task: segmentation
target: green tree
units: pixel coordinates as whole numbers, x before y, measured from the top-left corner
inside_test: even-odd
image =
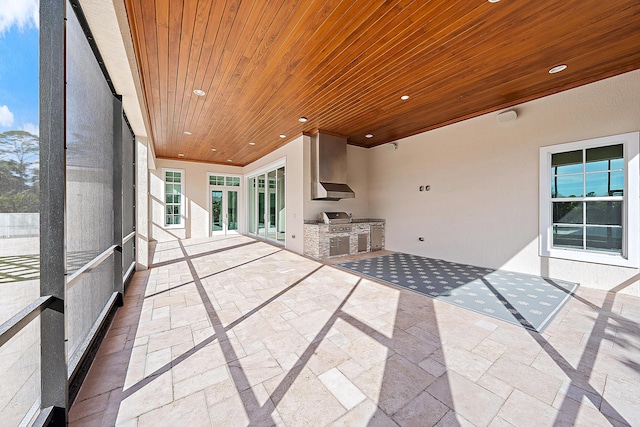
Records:
[[[39,156],[39,140],[37,136],[25,131],[11,130],[0,134],[0,212],[38,212],[39,206],[39,176],[38,172]]]

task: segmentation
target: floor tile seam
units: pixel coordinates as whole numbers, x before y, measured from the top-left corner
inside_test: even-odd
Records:
[[[215,319],[220,320],[215,309],[212,304],[208,294],[203,285],[202,280],[198,275],[193,262],[189,259],[186,260],[189,267],[189,271],[198,289],[198,293],[206,309],[210,321],[213,326]],[[233,345],[229,339],[227,351],[221,341],[224,337],[229,338],[224,327],[221,331],[214,330],[216,336],[220,335],[219,339],[223,353],[228,365],[228,353],[230,350],[232,356],[238,359],[237,352],[233,349]],[[236,390],[240,391],[239,386],[250,383],[245,373],[242,369],[234,375],[233,371],[227,366],[232,381]],[[258,407],[262,407],[257,401],[257,396],[252,393],[248,402],[242,402],[247,412],[248,405],[253,404]],[[186,256],[186,251],[180,241],[177,241],[183,253]],[[211,311],[209,308],[211,305]]]
[[[92,417],[96,417],[96,416],[100,415],[100,422],[96,425],[102,425],[104,421],[105,415],[107,411],[106,408],[105,410],[96,412],[88,415],[84,417],[77,419],[68,419],[68,424],[71,425],[83,426],[87,425],[86,420]]]
[[[427,389],[428,385],[424,390],[419,393],[415,398],[410,401],[395,413],[396,416],[399,413],[412,403],[416,399],[424,393],[426,393],[430,396],[435,400],[443,405],[447,410],[443,414],[433,425],[437,425],[446,415],[450,410],[455,414],[457,414],[454,408],[449,407],[447,404],[441,401],[437,397],[433,396]],[[471,421],[466,420],[469,422]]]
[[[73,409],[76,405],[98,397],[111,394],[113,390],[108,390],[110,391],[105,391],[95,395],[92,395],[80,400],[76,399],[70,409],[69,413],[73,413]],[[77,397],[81,396],[82,391],[80,391]],[[104,410],[102,411],[97,411],[100,412],[104,412]]]

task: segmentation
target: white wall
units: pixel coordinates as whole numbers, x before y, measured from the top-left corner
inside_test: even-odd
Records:
[[[209,228],[207,172],[234,174],[251,175],[283,160],[286,168],[285,180],[286,232],[285,245],[289,249],[303,254],[303,224],[305,219],[316,219],[321,211],[343,211],[352,213],[356,217],[369,217],[368,192],[368,150],[348,145],[348,183],[356,194],[356,198],[337,201],[311,201],[310,150],[310,138],[302,135],[291,142],[243,168],[221,165],[159,159],[155,161],[155,170],[150,170],[149,180],[150,230],[151,238],[160,241],[172,240],[178,238],[192,238],[207,237]],[[185,203],[183,228],[164,228],[163,185],[162,172],[163,168],[184,170],[184,189]],[[241,203],[240,212],[245,212],[246,199],[245,180],[243,179],[240,197]],[[243,218],[241,231],[246,233],[246,214]]]
[[[243,173],[247,176],[263,170],[270,165],[285,159],[285,196],[286,228],[285,247],[291,250],[301,253],[303,252],[303,196],[303,178],[304,174],[303,155],[303,136],[300,136],[291,142],[243,168]]]
[[[516,106],[518,120],[499,126],[495,112],[398,141],[398,150],[392,151],[383,146],[369,150],[369,204],[371,215],[387,219],[386,249],[395,250],[453,261],[578,281],[586,286],[608,289],[632,283],[624,292],[640,295],[638,270],[538,257],[538,229],[539,147],[640,130],[640,70]],[[419,185],[431,185],[430,192],[418,192]]]
[[[304,219],[309,220],[318,219],[320,213],[326,211],[335,211],[351,213],[354,218],[370,218],[370,213],[369,206],[368,173],[369,169],[368,150],[363,148],[349,145],[347,147],[347,183],[355,194],[355,198],[336,201],[323,201],[311,199],[311,138],[304,136],[304,159],[305,169],[303,190],[304,192]]]
[[[149,187],[150,201],[149,214],[151,219],[150,234],[152,239],[160,241],[189,238],[203,238],[209,236],[208,185],[208,173],[232,174],[241,175],[243,171],[241,167],[161,159],[156,159],[155,164],[156,169],[149,170]],[[164,185],[162,173],[164,168],[171,169],[179,169],[184,170],[183,185],[184,206],[183,217],[183,228],[164,228],[164,216],[163,191]],[[244,193],[240,192],[239,199],[244,202]]]

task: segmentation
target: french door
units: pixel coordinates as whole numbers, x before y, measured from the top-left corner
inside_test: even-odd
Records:
[[[239,216],[238,207],[238,189],[210,188],[210,214],[211,222],[210,227],[211,235],[238,234],[238,220]]]
[[[285,167],[280,167],[252,177],[248,178],[248,230],[250,234],[276,242],[284,244],[285,238],[286,213],[285,210]]]

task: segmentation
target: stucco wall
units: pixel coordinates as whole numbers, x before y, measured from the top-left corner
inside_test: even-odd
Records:
[[[277,163],[284,161],[286,167],[285,186],[286,225],[287,229],[285,242],[286,248],[300,253],[304,251],[303,236],[303,227],[304,219],[316,219],[322,210],[351,212],[356,217],[369,217],[367,174],[368,176],[368,150],[348,145],[348,182],[356,194],[356,198],[337,201],[311,201],[310,196],[310,138],[302,135],[293,141],[243,168],[192,162],[156,159],[154,171],[150,169],[149,194],[151,238],[160,241],[164,241],[179,238],[198,238],[208,236],[209,219],[208,202],[207,173],[216,173],[239,174],[246,177],[262,171]],[[184,226],[180,228],[164,228],[163,187],[163,178],[162,173],[163,168],[184,170],[184,193],[185,197]],[[240,231],[246,234],[246,183],[243,178],[240,197],[240,210],[243,214]]]
[[[285,198],[286,228],[285,247],[294,251],[302,253],[303,247],[303,242],[302,227],[303,221],[302,217],[303,213],[302,187],[303,165],[302,159],[303,151],[303,136],[300,136],[291,142],[267,155],[255,162],[248,165],[243,168],[244,175],[248,176],[264,170],[271,165],[277,162],[285,160]]]
[[[611,289],[627,285],[625,292],[640,295],[637,269],[625,268],[538,257],[539,179],[539,147],[640,130],[640,70],[629,73],[517,106],[518,120],[500,126],[493,113],[400,140],[396,151],[383,146],[369,150],[368,189],[371,215],[387,219],[387,249],[411,253],[453,261],[578,281],[584,285],[604,289]],[[419,185],[431,185],[430,192],[419,192]]]
[[[304,159],[305,165],[304,184],[303,188],[305,205],[304,206],[304,218],[308,220],[318,219],[320,213],[326,211],[336,211],[352,213],[354,218],[361,218],[370,217],[369,205],[368,176],[369,165],[368,154],[369,150],[351,145],[347,145],[347,183],[355,194],[355,198],[336,201],[325,201],[311,200],[311,141],[309,137],[304,137]]]
[[[149,188],[150,234],[152,239],[160,241],[172,240],[178,238],[201,238],[209,236],[208,185],[208,173],[234,174],[242,175],[242,168],[238,167],[191,162],[160,159],[156,159],[155,169],[150,170]],[[164,168],[184,170],[183,185],[184,202],[183,207],[183,226],[179,228],[164,228],[163,179],[162,173]],[[240,202],[244,202],[244,187],[241,187]],[[242,212],[243,205],[239,206]]]

